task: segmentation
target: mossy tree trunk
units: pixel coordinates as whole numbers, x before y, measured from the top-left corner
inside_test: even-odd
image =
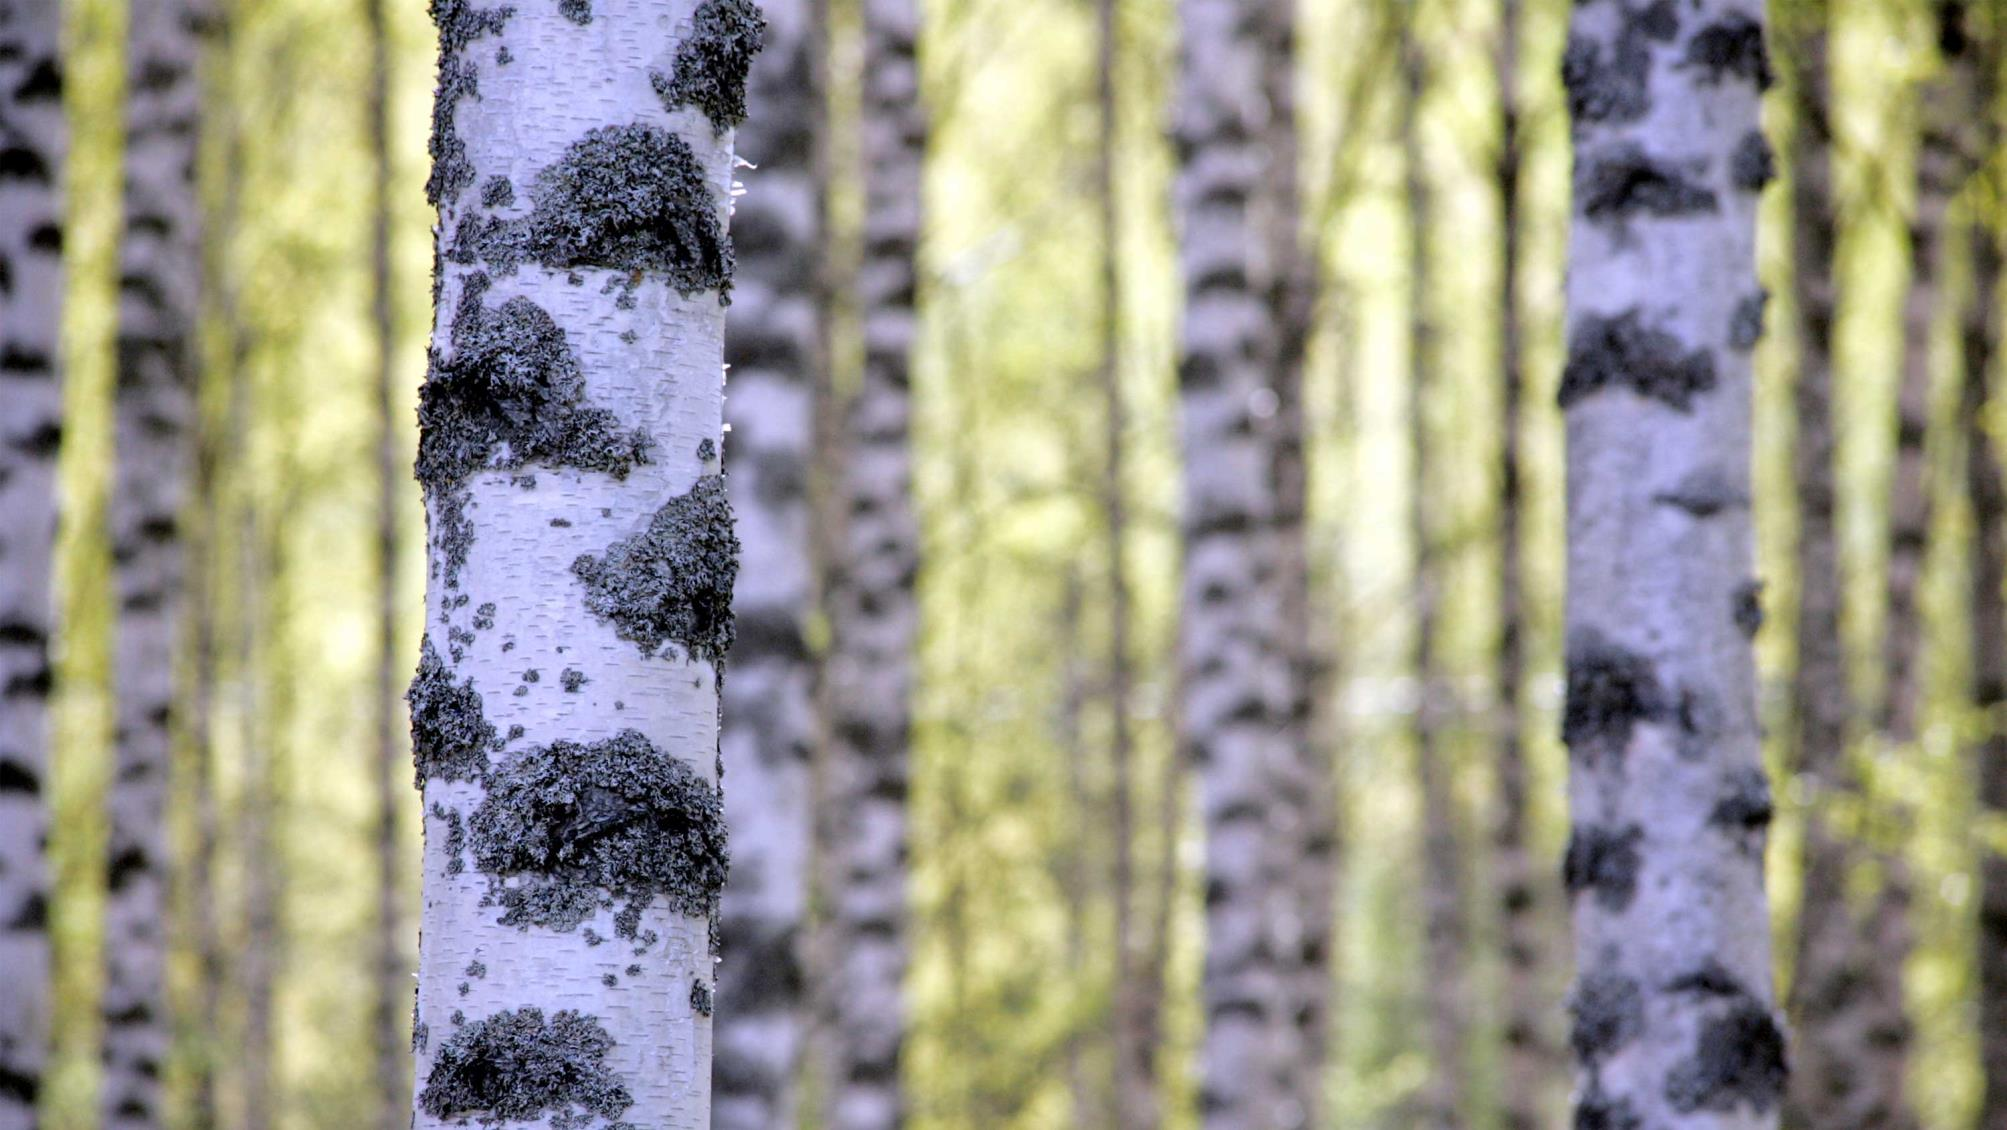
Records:
[[[829,751],[820,849],[830,863],[826,880],[828,965],[823,971],[829,1042],[823,1125],[833,1130],[874,1130],[903,1124],[906,1104],[899,1074],[907,1017],[902,983],[909,958],[906,855],[912,665],[917,622],[914,585],[919,562],[919,530],[911,496],[911,358],[917,325],[918,253],[922,232],[922,163],[927,137],[917,53],[921,16],[916,0],[865,0],[862,7],[862,243],[855,282],[862,340],[862,372],[844,411],[834,554],[828,581],[831,644],[826,666]]]
[[[1179,372],[1184,485],[1181,524],[1180,753],[1196,769],[1205,848],[1207,947],[1200,986],[1204,1028],[1199,1068],[1199,1105],[1207,1127],[1314,1125],[1317,1119],[1328,968],[1328,874],[1306,875],[1305,856],[1330,858],[1329,809],[1308,734],[1306,571],[1303,566],[1300,371],[1310,278],[1299,244],[1292,80],[1295,31],[1292,4],[1266,1],[1181,0],[1182,41],[1174,135],[1179,165],[1175,185],[1185,303]]]
[[[1772,804],[1760,762],[1752,635],[1760,620],[1750,523],[1751,352],[1761,333],[1762,296],[1754,271],[1756,203],[1772,162],[1759,125],[1759,92],[1769,75],[1759,0],[1710,0],[1678,5],[1595,0],[1573,8],[1565,67],[1576,160],[1569,256],[1567,359],[1559,392],[1567,429],[1568,528],[1567,671],[1563,735],[1569,748],[1571,835],[1564,869],[1572,905],[1577,978],[1572,997],[1576,1125],[1751,1130],[1776,1126],[1785,1086],[1784,1038],[1774,1012],[1762,855]]]
[[[434,1130],[472,1119],[697,1129],[711,1122],[711,1028],[726,837],[718,787],[718,681],[733,635],[730,600],[738,553],[720,471],[723,324],[733,256],[726,230],[733,136],[763,19],[746,0],[532,0],[507,6],[432,0],[441,48],[429,194],[439,209],[440,264],[430,370],[421,392],[418,472],[428,511],[426,637],[409,697],[426,836],[417,1012],[415,1128]]]
[[[728,782],[724,812],[736,832],[731,876],[723,896],[712,1125],[719,1130],[761,1130],[797,1124],[796,1080],[807,1020],[803,943],[808,909],[811,757],[816,737],[815,666],[805,628],[815,594],[809,494],[815,435],[816,372],[822,368],[822,200],[817,155],[823,116],[819,0],[768,0],[766,45],[752,66],[748,99],[752,117],[738,132],[737,152],[753,166],[733,220],[739,265],[725,347],[731,378],[726,413],[731,429],[725,453],[745,564],[734,602],[739,633],[724,694],[722,746]]]
[[[20,0],[0,7],[0,967],[8,970],[8,990],[0,995],[0,1130],[24,1130],[37,1125],[36,1105],[48,1056],[50,956],[47,916],[50,878],[46,856],[49,719],[54,623],[52,560],[57,522],[56,463],[62,427],[58,361],[62,276],[62,174],[68,149],[62,99],[61,6],[57,0]]]
[[[194,443],[200,241],[196,165],[204,8],[191,0],[136,4],[129,16],[123,218],[120,240],[114,438],[116,449],[109,519],[117,609],[114,660],[116,691],[115,771],[110,785],[106,907],[102,1113],[106,1127],[150,1127],[162,1118],[160,1079],[170,1041],[164,987],[167,874],[166,797],[172,752],[176,646],[183,601],[182,522]]]

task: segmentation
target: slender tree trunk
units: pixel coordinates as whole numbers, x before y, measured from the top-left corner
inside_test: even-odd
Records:
[[[242,791],[238,832],[244,872],[244,916],[241,974],[245,1004],[241,1066],[244,1130],[270,1130],[278,1121],[276,993],[286,940],[281,911],[283,875],[275,830],[283,826],[280,761],[291,699],[280,641],[285,633],[279,535],[255,500],[258,487],[240,479],[240,598],[243,607],[239,638],[238,677],[242,686]],[[240,419],[250,427],[254,411],[249,373],[238,371]],[[275,512],[287,513],[283,500]]]
[[[1300,368],[1308,273],[1299,245],[1293,109],[1293,10],[1288,3],[1181,0],[1182,54],[1175,132],[1185,306],[1179,379],[1184,463],[1180,653],[1180,742],[1199,774],[1202,817],[1206,830],[1207,944],[1201,988],[1205,1027],[1199,1080],[1201,1116],[1208,1127],[1314,1125],[1317,1115],[1329,923],[1311,902],[1303,854],[1332,847],[1316,827],[1317,789],[1306,727],[1301,427]]]
[[[1504,1056],[1500,1101],[1503,1130],[1535,1130],[1541,1123],[1557,1060],[1546,1022],[1547,947],[1542,924],[1552,895],[1544,869],[1536,866],[1528,843],[1531,783],[1523,746],[1524,620],[1521,513],[1523,372],[1519,277],[1521,265],[1521,115],[1518,91],[1521,8],[1519,0],[1506,0],[1501,15],[1496,66],[1501,112],[1494,176],[1498,195],[1501,238],[1499,297],[1501,433],[1498,473],[1499,634],[1496,647],[1496,809],[1492,835],[1491,879],[1504,962],[1502,997]]]
[[[917,56],[920,16],[915,0],[863,0],[863,238],[857,280],[863,347],[861,382],[846,407],[836,556],[830,581],[831,649],[825,671],[830,684],[830,802],[824,842],[835,870],[829,888],[831,1074],[823,1125],[833,1130],[868,1130],[902,1125],[906,1114],[899,1069],[905,1034],[904,977],[908,959],[906,885],[908,763],[919,534],[911,493],[910,364],[917,323],[917,256],[922,230],[922,160],[927,140]]]
[[[1706,0],[1638,9],[1602,2],[1574,8],[1565,67],[1577,159],[1570,245],[1568,356],[1560,388],[1568,444],[1568,670],[1563,732],[1570,754],[1571,837],[1564,871],[1572,902],[1577,978],[1571,1002],[1577,1072],[1574,1125],[1753,1130],[1775,1126],[1786,1082],[1784,1039],[1773,1005],[1762,855],[1772,801],[1760,764],[1752,633],[1759,621],[1750,526],[1750,351],[1760,335],[1762,300],[1754,269],[1756,202],[1770,162],[1759,124],[1759,88],[1768,73],[1758,0]]]
[[[107,1128],[155,1126],[162,1118],[160,1076],[170,1041],[164,987],[167,848],[165,806],[172,751],[175,650],[183,595],[181,525],[195,432],[197,290],[200,273],[199,205],[196,178],[201,12],[194,2],[163,0],[134,6],[129,22],[125,194],[120,250],[114,434],[116,449],[110,523],[118,609],[114,663],[117,694],[116,769],[107,799],[110,811],[105,922],[106,977],[101,1005],[104,1026],[102,1116]]]
[[[441,52],[429,196],[439,208],[440,263],[431,366],[421,394],[418,472],[428,510],[427,636],[408,696],[426,827],[417,1017],[414,1130],[438,1130],[471,1119],[694,1129],[710,1125],[713,982],[726,838],[718,786],[718,676],[733,637],[730,599],[738,552],[720,470],[723,327],[732,256],[726,231],[734,127],[743,115],[744,74],[761,36],[762,17],[746,0],[592,0],[488,6],[436,0]]]
[[[408,1047],[401,1038],[400,1011],[405,1007],[409,970],[405,956],[401,880],[405,872],[399,838],[401,742],[396,732],[396,688],[399,560],[401,551],[399,515],[401,446],[395,421],[397,406],[397,324],[391,251],[393,216],[391,189],[393,178],[389,118],[390,87],[387,0],[364,0],[369,49],[368,125],[373,167],[371,238],[371,302],[376,344],[376,545],[378,576],[376,628],[378,654],[374,697],[376,761],[373,776],[377,822],[375,830],[376,888],[375,976],[373,1017],[376,1123],[383,1130],[397,1130],[409,1122]]]
[[[725,796],[727,823],[739,830],[721,912],[724,961],[720,967],[712,1125],[717,1130],[761,1130],[798,1124],[796,1082],[808,1018],[803,946],[809,901],[811,760],[816,741],[815,664],[805,629],[816,591],[809,494],[815,446],[816,376],[822,366],[822,202],[816,153],[824,120],[817,25],[820,0],[767,0],[766,46],[750,72],[752,118],[738,133],[737,151],[755,167],[733,217],[740,262],[725,350],[731,369],[727,458],[746,566],[734,600],[739,636],[724,693],[722,748],[731,785]]]
[[[0,995],[0,1130],[25,1130],[36,1125],[36,1106],[46,1064],[50,1017],[46,782],[49,765],[48,703],[53,684],[50,644],[55,628],[51,570],[57,521],[56,463],[62,427],[58,358],[62,279],[62,175],[68,147],[62,100],[61,7],[57,0],[22,0],[0,7],[0,967],[8,970],[8,990]]]
[[[1083,607],[1081,579],[1077,568],[1070,568],[1064,580],[1060,622],[1053,627],[1061,644],[1060,665],[1061,683],[1056,738],[1066,769],[1070,826],[1055,870],[1066,904],[1065,947],[1066,968],[1073,978],[1092,978],[1087,938],[1093,860],[1090,845],[1096,841],[1101,816],[1086,782],[1086,748],[1082,734],[1082,718],[1089,691],[1080,638],[1080,626]],[[1097,1102],[1087,1074],[1084,1052],[1091,1034],[1086,1024],[1076,1024],[1068,1034],[1065,1056],[1072,1125],[1077,1130],[1087,1130],[1099,1124],[1097,1115],[1106,1111],[1106,1104]],[[1090,995],[1075,989],[1078,998]]]

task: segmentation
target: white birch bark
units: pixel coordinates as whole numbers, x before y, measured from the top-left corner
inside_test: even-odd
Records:
[[[796,1076],[805,1034],[806,994],[802,952],[809,889],[810,761],[815,740],[814,665],[804,627],[815,596],[808,491],[814,432],[814,370],[821,365],[820,241],[822,204],[814,157],[821,111],[814,0],[768,0],[766,44],[749,77],[750,120],[738,132],[737,153],[752,165],[733,222],[739,264],[725,345],[732,381],[725,412],[731,429],[725,451],[745,567],[733,601],[738,633],[724,695],[723,735],[727,823],[736,830],[732,872],[723,896],[712,1124],[716,1130],[761,1130],[797,1124]]]
[[[724,828],[717,795],[718,674],[731,639],[729,602],[737,551],[718,473],[732,128],[742,111],[744,68],[759,39],[758,9],[734,0],[529,0],[506,6],[434,0],[442,54],[430,192],[440,211],[441,263],[432,368],[422,393],[419,468],[428,506],[427,637],[410,695],[426,832],[417,1013],[415,1127],[430,1130],[467,1121],[697,1130],[710,1124],[711,1030],[717,901],[724,877]]]
[[[57,0],[0,0],[0,967],[8,970],[8,989],[0,995],[0,1130],[25,1130],[36,1125],[36,1104],[46,1063],[50,1000],[45,789],[49,767],[48,703],[52,685],[50,643],[53,633],[52,558],[57,522],[56,461],[62,428],[58,358],[62,272],[62,173],[68,148],[62,100],[61,8]]]
[[[927,133],[917,56],[921,12],[915,0],[865,0],[863,7],[863,238],[856,282],[864,345],[860,385],[846,408],[840,472],[836,548],[829,581],[831,644],[827,665],[830,750],[820,849],[828,858],[828,966],[823,970],[829,1045],[824,1126],[832,1130],[871,1130],[902,1125],[906,1111],[899,1073],[905,1030],[904,976],[908,961],[906,882],[908,762],[919,533],[911,496],[910,363],[917,324],[918,250],[922,233],[922,165]]]
[[[153,1126],[162,1118],[160,1079],[169,1041],[163,982],[167,880],[165,805],[171,757],[175,648],[183,596],[181,527],[194,441],[200,241],[196,167],[202,8],[195,2],[164,0],[133,6],[128,31],[124,204],[120,248],[114,439],[116,447],[110,523],[117,610],[114,658],[117,721],[114,777],[110,786],[106,905],[102,1115],[107,1128]]]
[[[1560,390],[1568,439],[1568,673],[1563,735],[1569,744],[1571,836],[1565,871],[1571,896],[1577,977],[1572,999],[1576,1126],[1650,1126],[1667,1130],[1752,1130],[1776,1126],[1785,1087],[1784,1037],[1775,1015],[1761,855],[1772,803],[1760,762],[1751,635],[1759,621],[1750,526],[1750,351],[1760,334],[1761,301],[1754,270],[1755,205],[1770,164],[1759,126],[1759,89],[1769,76],[1759,0],[1703,0],[1690,4],[1592,0],[1573,9],[1565,67],[1577,163],[1570,247],[1568,358]]]

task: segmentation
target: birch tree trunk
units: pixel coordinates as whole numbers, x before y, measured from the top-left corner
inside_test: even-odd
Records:
[[[430,373],[421,392],[418,473],[428,508],[427,636],[409,698],[426,830],[417,1012],[415,1130],[456,1126],[467,1119],[695,1130],[710,1124],[712,984],[727,850],[718,782],[718,674],[733,637],[730,598],[738,554],[720,469],[723,322],[733,256],[726,231],[734,127],[743,115],[745,71],[761,39],[762,18],[747,0],[533,0],[508,6],[433,0],[441,50],[428,194],[439,209],[440,264]]]
[[[731,367],[727,460],[746,567],[734,598],[738,637],[724,694],[722,748],[730,784],[724,805],[728,825],[738,830],[731,877],[723,896],[712,1126],[718,1130],[761,1130],[798,1124],[796,1082],[808,1015],[803,947],[809,892],[812,755],[816,739],[815,666],[805,629],[816,588],[809,499],[816,407],[814,372],[824,369],[821,235],[823,202],[816,152],[824,119],[818,0],[767,0],[766,46],[751,68],[749,98],[753,116],[738,133],[737,151],[755,167],[733,217],[739,265],[725,352]]]
[[[862,374],[846,410],[838,488],[836,550],[829,581],[831,644],[827,665],[830,752],[821,850],[828,856],[828,968],[824,970],[830,1058],[823,1126],[833,1130],[871,1130],[902,1125],[906,1114],[899,1069],[905,1034],[904,977],[908,960],[906,885],[908,761],[919,531],[911,497],[910,366],[916,327],[917,257],[922,231],[922,162],[927,136],[917,56],[920,14],[916,0],[863,0],[862,118],[863,240],[856,280],[863,348]]]
[[[1785,1088],[1784,1036],[1775,1018],[1761,856],[1772,804],[1760,760],[1751,635],[1760,621],[1750,528],[1750,352],[1761,333],[1762,296],[1754,272],[1755,204],[1771,165],[1759,122],[1759,90],[1769,75],[1759,0],[1710,0],[1678,5],[1594,0],[1574,8],[1564,66],[1577,156],[1570,247],[1568,355],[1560,390],[1568,440],[1568,666],[1563,735],[1570,750],[1571,837],[1564,870],[1571,898],[1578,975],[1571,1002],[1577,1075],[1574,1125],[1736,1130],[1775,1127]]]
[[[1206,952],[1200,989],[1205,1022],[1199,1080],[1200,1112],[1206,1127],[1306,1127],[1316,1120],[1329,928],[1305,875],[1304,853],[1333,850],[1329,834],[1319,834],[1314,760],[1307,739],[1305,572],[1302,565],[1300,362],[1308,276],[1298,244],[1292,74],[1294,31],[1292,6],[1281,0],[1181,0],[1182,43],[1175,139],[1185,305],[1179,378],[1184,481],[1180,655],[1181,743],[1198,774],[1201,817],[1206,830]]]
[[[115,772],[111,783],[104,949],[102,1118],[108,1128],[154,1126],[162,1118],[160,1077],[170,1041],[163,980],[167,875],[165,806],[172,751],[175,652],[183,594],[181,525],[195,433],[196,339],[200,260],[199,213],[196,174],[202,8],[187,0],[135,5],[129,19],[124,205],[120,249],[114,440],[116,449],[110,518],[117,610],[114,668],[117,702]]]
[[[33,1128],[47,1054],[50,1015],[49,874],[45,848],[48,820],[44,791],[49,765],[48,705],[53,683],[50,643],[54,630],[52,559],[57,522],[56,463],[62,427],[58,356],[62,283],[62,174],[68,149],[62,100],[61,7],[57,0],[0,1],[0,968],[8,969],[8,990],[0,996],[0,1130]]]

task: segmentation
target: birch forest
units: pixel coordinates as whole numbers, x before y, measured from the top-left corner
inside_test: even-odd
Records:
[[[2007,1130],[2007,0],[0,0],[0,1130]]]

